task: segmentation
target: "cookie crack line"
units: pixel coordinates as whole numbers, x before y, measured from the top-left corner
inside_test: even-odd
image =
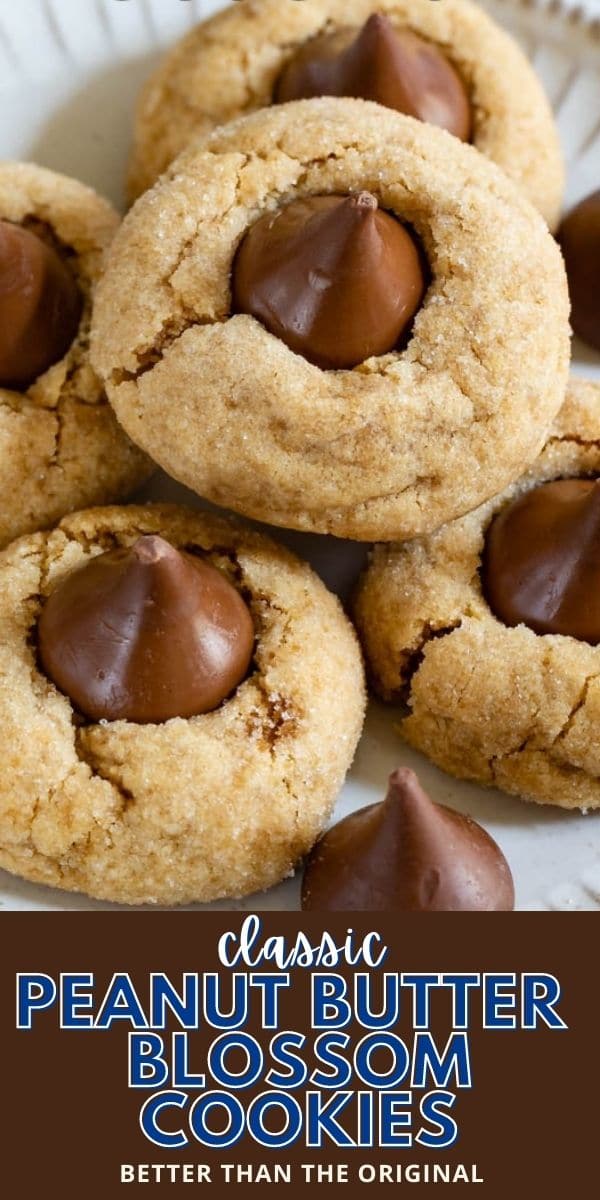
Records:
[[[117,774],[103,770],[99,764],[98,759],[91,747],[83,745],[83,740],[89,730],[90,726],[78,726],[73,723],[74,739],[74,749],[80,763],[85,765],[89,768],[91,777],[99,779],[108,784],[120,799],[122,804],[121,815],[127,808],[135,803],[135,797],[132,791],[125,786]],[[113,763],[115,772],[122,770],[124,763]]]
[[[555,445],[567,445],[571,444],[583,448],[600,448],[600,438],[596,439],[592,438],[585,438],[582,436],[569,433],[567,434],[554,435],[548,438],[544,448],[546,449]]]
[[[528,751],[527,743],[523,749],[505,754],[492,756],[489,760],[489,767],[492,785],[507,794],[507,779],[498,774],[499,768],[505,763],[515,760]],[[574,777],[599,779],[597,775],[591,776],[588,770],[571,763],[552,758],[553,767],[565,780]],[[517,795],[529,802],[545,805],[549,802],[539,797],[520,790],[516,792],[511,788],[508,794]],[[583,803],[569,806],[578,808],[585,813],[587,809]],[[479,779],[478,774],[470,776],[476,783]],[[543,755],[543,749],[538,752]]]
[[[11,388],[0,388],[0,409],[13,413],[20,413],[25,406],[30,405],[43,412],[55,412],[61,404],[72,398],[79,403],[94,407],[107,402],[99,380],[95,395],[91,398],[85,394],[72,396],[71,387],[85,359],[86,353],[85,346],[78,345],[67,352],[67,357],[70,361],[66,368],[58,393],[54,398],[43,394],[38,397],[37,393],[41,379],[55,368],[60,367],[60,363],[54,364],[26,390],[22,391]]]
[[[174,322],[173,318],[169,318],[164,324],[153,346],[145,350],[134,351],[133,355],[139,362],[138,368],[134,370],[123,368],[116,368],[111,372],[109,379],[112,386],[117,388],[126,383],[137,383],[143,376],[152,372],[156,366],[162,362],[168,353],[187,333],[195,328],[227,323],[229,316],[220,320],[213,318],[204,318],[197,316],[191,320],[187,320],[181,328],[177,329],[172,328]]]
[[[530,717],[528,723],[528,730],[524,737],[522,734],[519,741],[515,746],[505,749],[502,754],[495,755],[490,760],[490,768],[493,763],[498,763],[506,759],[512,759],[528,750],[530,743],[534,739],[536,732],[536,722],[544,705],[540,703]],[[462,699],[464,695],[464,690],[459,698]]]
[[[249,725],[252,732],[259,727],[265,745],[273,759],[275,756],[277,744],[284,738],[294,733],[298,726],[299,715],[293,701],[278,691],[270,689],[259,670],[254,680],[262,701],[261,708],[256,707],[256,725],[251,717]]]
[[[568,735],[579,712],[585,707],[591,686],[596,680],[600,678],[600,673],[593,673],[586,677],[582,686],[579,698],[573,707],[567,719],[559,732],[550,745],[549,750],[551,754]]]
[[[50,469],[61,470],[62,468],[61,459],[63,451],[63,437],[65,430],[64,416],[62,410],[63,401],[59,401],[54,411],[56,422],[54,445],[53,453],[49,460],[48,465]]]
[[[40,610],[43,599],[45,599],[48,593],[48,586],[50,571],[53,560],[50,543],[50,539],[47,535],[43,540],[40,555],[40,560],[38,590],[39,595],[38,600]],[[29,632],[30,637],[34,635],[33,622]],[[35,622],[37,622],[39,611],[35,616]]]
[[[424,660],[427,646],[434,641],[450,635],[461,627],[464,618],[462,615],[453,621],[438,625],[431,621],[424,624],[412,647],[401,652],[395,669],[400,682],[398,688],[385,690],[385,699],[396,700],[410,709],[412,684]],[[367,654],[367,664],[370,658]]]

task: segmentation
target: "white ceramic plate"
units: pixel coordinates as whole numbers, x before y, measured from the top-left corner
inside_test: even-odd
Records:
[[[30,0],[5,3],[0,4],[0,155],[4,158],[30,159],[80,178],[121,204],[123,176],[130,136],[132,107],[139,87],[166,46],[198,20],[224,5],[216,0]],[[511,863],[517,886],[517,906],[521,909],[600,909],[600,814],[584,816],[530,806],[502,794],[454,781],[403,745],[393,732],[394,713],[373,703],[353,769],[337,805],[336,818],[382,797],[388,773],[401,762],[414,766],[434,798],[476,816],[497,839]],[[555,108],[569,166],[569,205],[600,185],[600,0],[576,7],[551,0],[491,0],[485,6],[520,38],[545,84]],[[276,531],[278,536],[311,561],[331,587],[345,596],[364,559],[365,549],[348,543]],[[0,871],[0,904],[9,909],[86,909],[115,907],[29,884]],[[262,896],[214,907],[250,909],[298,909],[298,882],[296,878]],[[575,371],[600,377],[600,357],[575,345]],[[166,477],[151,495],[197,501]]]

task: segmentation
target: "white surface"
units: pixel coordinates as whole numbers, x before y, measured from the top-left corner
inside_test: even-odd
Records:
[[[17,4],[3,0],[0,7],[0,156],[29,159],[84,179],[121,205],[123,177],[130,135],[132,107],[137,90],[165,47],[196,21],[224,5],[200,0],[18,0]],[[446,776],[402,744],[393,732],[394,712],[372,704],[357,759],[336,808],[336,818],[382,797],[388,773],[401,762],[414,766],[434,798],[477,817],[501,844],[514,871],[519,909],[600,909],[600,813],[584,816],[530,806],[496,792],[457,782]],[[571,17],[553,1],[536,5],[524,0],[491,0],[486,6],[519,36],[547,88],[555,106],[569,168],[568,204],[600,185],[600,0],[572,6]],[[363,547],[279,531],[276,535],[310,559],[330,585],[346,595],[366,554]],[[29,884],[0,872],[0,904],[9,909],[86,909],[115,907]],[[298,908],[298,879],[237,905],[223,904],[221,908],[275,909]],[[600,377],[600,357],[575,345],[575,371]],[[160,495],[188,498],[178,486],[164,479]]]

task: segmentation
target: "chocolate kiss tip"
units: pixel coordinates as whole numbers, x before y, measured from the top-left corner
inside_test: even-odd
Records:
[[[142,535],[134,545],[132,551],[133,555],[140,563],[147,564],[151,564],[173,556],[173,547],[164,539],[158,535]]]
[[[381,12],[374,12],[367,20],[363,28],[363,34],[368,31],[385,32],[394,31],[393,23],[387,15]]]
[[[399,767],[389,776],[388,789],[384,801],[384,810],[393,818],[399,819],[405,824],[417,826],[435,817],[439,808],[423,788],[416,773],[408,767]]]
[[[407,798],[416,798],[429,800],[420,784],[417,775],[412,769],[405,767],[399,767],[389,777],[386,801],[392,801],[403,800]]]
[[[352,206],[360,210],[364,210],[365,214],[378,210],[379,205],[377,197],[368,191],[364,191],[353,196],[348,200]]]
[[[387,54],[393,46],[397,33],[393,23],[388,16],[382,13],[374,13],[368,19],[358,34],[354,43],[354,49],[362,49],[367,55]]]
[[[417,775],[411,768],[405,767],[399,767],[393,771],[389,777],[389,782],[390,788],[395,787],[403,787],[409,784],[420,786]]]

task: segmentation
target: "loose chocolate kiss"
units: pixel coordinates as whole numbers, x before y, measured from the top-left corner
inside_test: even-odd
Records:
[[[301,47],[281,73],[275,89],[275,101],[279,103],[293,100],[330,95],[352,97],[375,101],[387,107],[443,128],[465,141],[470,141],[472,130],[472,111],[465,85],[457,71],[438,47],[407,30],[397,30],[387,16],[375,12],[359,32],[346,29],[314,38]]]
[[[232,282],[234,311],[253,315],[294,351],[324,369],[350,369],[369,358],[395,350],[420,305],[426,285],[418,247],[408,230],[394,217],[380,209],[375,197],[366,192],[350,196],[313,196],[295,201],[278,211],[265,215],[252,227],[242,243],[235,259]]]
[[[38,627],[40,660],[46,673],[82,714],[95,721],[124,719],[139,723],[158,723],[174,717],[189,717],[215,709],[244,679],[253,653],[254,631],[252,617],[240,594],[217,569],[200,559],[177,550],[159,536],[143,536],[129,549],[119,549],[98,556],[68,576],[50,595],[42,611]]]
[[[0,221],[0,387],[24,389],[65,355],[77,332],[82,312],[82,298],[71,270],[55,249],[29,230],[6,221]]]
[[[494,614],[508,627],[523,623],[539,634],[563,634],[595,645],[600,643],[600,481],[569,479],[545,484],[534,488],[504,508],[493,521],[487,534],[482,577],[484,592]]]
[[[562,222],[558,236],[565,260],[572,308],[572,323],[575,333],[590,346],[600,350],[600,191],[596,191],[578,204]]]
[[[422,789],[414,772],[404,767],[391,774],[386,800],[353,813],[329,830],[315,846],[306,864],[302,890],[302,909],[321,911],[506,911],[514,908],[514,887],[509,866],[495,841],[473,819],[433,802]]]

